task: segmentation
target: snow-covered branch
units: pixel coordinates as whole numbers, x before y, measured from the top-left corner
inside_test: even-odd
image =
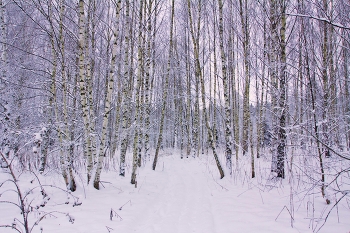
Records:
[[[325,22],[333,26],[344,29],[349,30],[350,30],[350,27],[337,23],[325,18],[322,18],[310,15],[298,14],[291,13],[287,13],[287,15],[292,16],[299,17],[303,17],[317,20]]]

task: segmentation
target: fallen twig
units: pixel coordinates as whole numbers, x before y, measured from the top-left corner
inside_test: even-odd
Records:
[[[111,208],[110,215],[110,220],[112,221],[114,216],[121,219],[119,220],[122,221],[123,220],[121,216],[115,211]]]
[[[131,205],[131,200],[128,201],[119,208],[119,210],[123,210],[122,209],[126,204],[130,202],[130,207]]]
[[[278,217],[279,217],[283,210],[284,209],[286,209],[290,215],[291,218],[294,222],[294,219],[291,213],[287,207],[285,206],[284,206],[276,218],[275,221],[277,221]]]
[[[229,191],[229,190],[217,182],[214,177],[212,173],[212,177],[213,179],[216,183],[217,184],[223,189],[227,190],[225,191]]]

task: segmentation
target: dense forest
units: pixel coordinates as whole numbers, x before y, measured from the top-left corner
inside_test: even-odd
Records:
[[[297,173],[299,181],[317,189],[327,205],[332,202],[330,195],[339,194],[340,199],[349,194],[350,144],[350,4],[348,0],[225,0],[170,0],[142,0],[136,1],[122,0],[0,0],[0,43],[1,62],[0,93],[1,167],[6,168],[13,159],[19,169],[28,169],[44,174],[53,170],[60,172],[68,190],[76,190],[76,173],[84,174],[84,181],[100,189],[101,170],[115,167],[119,176],[125,176],[125,169],[131,169],[131,184],[137,184],[137,168],[144,166],[155,169],[161,150],[180,150],[181,159],[209,154],[214,157],[219,177],[234,176],[234,171],[241,169],[240,160],[249,158],[251,180],[260,175],[254,164],[260,159],[270,160],[271,179],[280,180]]]

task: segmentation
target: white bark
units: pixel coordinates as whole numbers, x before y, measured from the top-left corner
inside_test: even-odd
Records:
[[[89,183],[91,178],[93,166],[92,148],[91,135],[91,125],[89,117],[89,108],[87,100],[87,94],[85,72],[85,61],[84,50],[86,41],[85,40],[85,25],[84,0],[79,0],[79,24],[78,47],[78,56],[79,56],[78,60],[79,76],[80,98],[82,108],[83,112],[83,118],[85,129],[84,127],[85,133],[85,151],[87,159],[87,182]]]
[[[102,165],[108,145],[107,138],[107,134],[108,132],[107,127],[111,109],[111,103],[113,90],[115,65],[116,65],[117,50],[118,46],[117,46],[119,31],[119,21],[121,4],[121,0],[118,0],[116,8],[116,23],[114,31],[114,40],[112,52],[112,57],[109,74],[108,79],[108,83],[107,96],[105,102],[105,106],[103,118],[101,137],[101,141],[99,147],[98,159],[96,172],[94,180],[94,184],[93,184],[96,189],[99,189],[100,177],[102,169]]]

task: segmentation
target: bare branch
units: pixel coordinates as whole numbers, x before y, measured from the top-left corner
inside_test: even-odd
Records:
[[[346,30],[350,30],[350,27],[337,23],[334,22],[328,19],[324,18],[316,17],[311,15],[297,14],[289,13],[285,13],[289,16],[301,17],[313,19],[320,21],[325,22],[335,27],[341,28]]]

